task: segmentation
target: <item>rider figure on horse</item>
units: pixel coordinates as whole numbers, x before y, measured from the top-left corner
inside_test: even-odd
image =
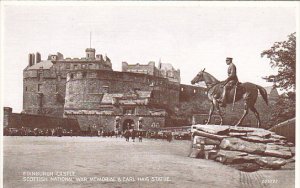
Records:
[[[234,58],[228,57],[226,59],[226,63],[228,66],[228,78],[224,81],[223,86],[223,90],[222,97],[223,98],[219,99],[220,105],[222,107],[226,107],[227,100],[227,96],[228,92],[232,89],[233,86],[237,85],[238,81],[238,78],[236,72],[236,66],[232,63],[232,59]]]

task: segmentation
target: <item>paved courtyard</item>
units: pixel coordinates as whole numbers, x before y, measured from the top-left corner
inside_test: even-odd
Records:
[[[207,188],[224,187],[228,188],[235,187],[294,187],[295,172],[294,167],[294,163],[287,165],[282,169],[277,171],[267,170],[261,170],[257,172],[249,173],[241,172],[232,168],[213,161],[199,159],[195,159],[187,157],[190,145],[189,141],[181,141],[175,140],[170,143],[164,140],[154,140],[144,139],[143,142],[125,142],[124,138],[80,137],[3,137],[4,149],[4,160],[3,179],[5,188],[30,187],[34,187],[41,188],[46,187],[69,188],[78,187],[116,187],[114,188],[127,187],[133,188],[142,187],[176,187],[180,188],[203,187]]]

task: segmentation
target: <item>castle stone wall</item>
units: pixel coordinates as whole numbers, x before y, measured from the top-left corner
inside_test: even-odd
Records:
[[[87,130],[90,128],[93,130],[114,131],[116,127],[115,124],[116,120],[116,116],[114,115],[110,115],[88,114],[81,114],[79,115],[67,115],[67,117],[77,119],[80,126],[81,130]],[[145,130],[154,130],[152,129],[160,130],[158,129],[165,126],[165,119],[167,119],[163,116],[149,116],[127,115],[119,115],[120,119],[119,130],[122,131],[127,128],[125,123],[127,120],[131,120],[134,124],[134,129],[138,131],[138,122],[139,118],[143,118],[142,129]]]
[[[36,78],[27,78],[23,80],[23,109],[25,113],[34,114],[42,114],[55,116],[62,117],[63,113],[64,102],[65,94],[65,79],[58,80],[54,78],[48,79],[50,78],[44,78],[40,79]]]
[[[166,105],[171,107],[171,108],[179,104],[179,84],[169,83],[166,79],[147,75],[132,73],[128,73],[112,71],[106,71],[100,70],[90,71],[79,70],[77,71],[72,71],[68,74],[68,78],[66,88],[67,95],[66,96],[66,100],[65,109],[101,109],[101,103],[104,93],[126,93],[135,90],[149,91],[153,91],[153,98],[152,103],[160,105]]]
[[[16,113],[11,113],[11,111],[9,111],[5,110],[9,108],[5,107],[4,108],[4,117],[6,119],[7,123],[7,128],[22,128],[22,127],[35,129],[33,128],[48,129],[54,129],[58,127],[62,127],[62,128],[75,131],[80,130],[80,128],[77,120],[75,119],[66,118],[52,117],[41,115],[24,114]]]

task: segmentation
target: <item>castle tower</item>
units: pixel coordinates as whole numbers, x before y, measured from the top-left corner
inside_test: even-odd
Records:
[[[86,54],[86,58],[90,60],[95,60],[95,54],[96,50],[93,48],[88,48],[85,50]]]

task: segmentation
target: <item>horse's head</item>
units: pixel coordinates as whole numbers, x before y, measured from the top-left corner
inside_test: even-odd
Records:
[[[203,72],[204,74],[205,69],[205,68],[199,72],[193,79],[191,82],[191,84],[194,84],[199,82],[204,81]]]

